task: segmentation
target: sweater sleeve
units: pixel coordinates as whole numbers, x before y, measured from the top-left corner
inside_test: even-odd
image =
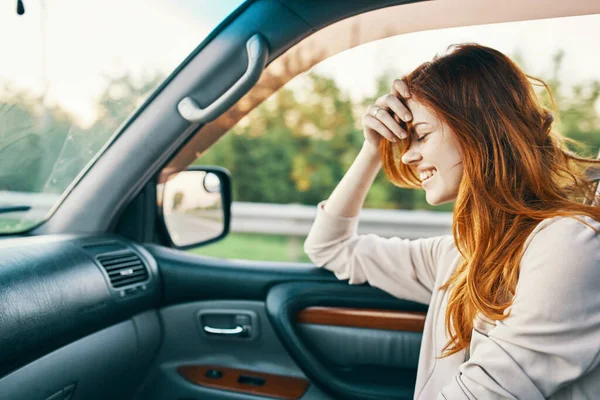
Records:
[[[600,281],[600,236],[587,226],[572,218],[561,218],[541,230],[534,236],[522,257],[519,278],[509,317],[497,322],[487,333],[474,328],[471,343],[471,358],[460,366],[458,375],[441,391],[438,399],[545,399],[580,378],[600,364],[600,297],[597,292]],[[600,225],[588,217],[586,222],[598,229]]]
[[[451,235],[415,240],[400,239],[396,237],[384,238],[373,234],[357,235],[358,216],[350,218],[339,217],[327,213],[323,208],[326,201],[321,201],[317,207],[317,215],[304,245],[304,251],[315,265],[333,271],[338,279],[349,280],[350,285],[368,282],[371,286],[379,288],[397,297],[426,304],[430,301],[435,282],[437,262],[441,254],[453,247],[453,239]]]

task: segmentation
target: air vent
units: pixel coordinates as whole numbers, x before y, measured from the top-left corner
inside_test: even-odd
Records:
[[[98,260],[105,269],[109,276],[111,283],[114,288],[118,288],[144,281],[148,278],[148,271],[138,255],[132,252],[125,252],[127,253],[110,254],[106,254],[98,256]]]

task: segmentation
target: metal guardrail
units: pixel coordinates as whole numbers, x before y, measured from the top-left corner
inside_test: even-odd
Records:
[[[307,235],[313,223],[317,213],[317,207],[297,204],[281,204],[234,202],[232,206],[231,232],[274,234],[289,236],[302,237]],[[374,233],[381,236],[388,237],[396,236],[404,238],[413,239],[447,234],[451,234],[452,213],[444,212],[393,210],[371,209],[362,209],[359,216],[358,233]]]
[[[307,235],[313,223],[317,213],[317,207],[298,204],[287,204],[232,202],[231,232],[272,234],[299,238]],[[396,236],[411,239],[434,236],[451,233],[452,214],[447,212],[393,210],[371,209],[361,209],[358,229],[359,233],[373,233],[386,237]],[[32,206],[32,210],[26,213],[28,219],[43,219],[48,211],[58,199],[58,195],[34,193],[23,193],[4,191],[0,191],[0,205],[9,205],[28,204]]]

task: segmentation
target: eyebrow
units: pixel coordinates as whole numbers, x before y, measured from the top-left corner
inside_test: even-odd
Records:
[[[422,125],[426,124],[431,125],[430,123],[426,122],[418,122],[414,124],[413,123],[412,127],[415,128],[420,125]]]
[[[431,125],[429,126],[433,125],[427,122],[418,122],[414,124],[412,124],[412,130],[416,132],[417,128],[421,125]]]

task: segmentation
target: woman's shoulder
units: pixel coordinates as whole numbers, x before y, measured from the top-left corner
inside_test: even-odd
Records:
[[[600,223],[585,215],[577,217],[557,217],[542,221],[534,230],[529,238],[530,242],[524,250],[520,263],[519,280],[516,291],[523,297],[523,293],[534,293],[545,306],[562,319],[572,311],[573,302],[587,304],[591,296],[597,298],[597,284],[600,280]],[[584,222],[592,227],[586,226]]]
[[[558,237],[569,240],[578,238],[582,235],[586,237],[591,235],[591,237],[596,236],[600,238],[600,222],[586,215],[577,215],[575,216],[558,216],[546,219],[540,222],[533,230],[529,237],[532,241],[536,237],[540,236],[550,238]]]
[[[580,259],[587,259],[583,256],[589,256],[593,259],[600,255],[600,222],[588,216],[582,215],[575,216],[558,216],[544,220],[537,225],[526,240],[524,248],[524,259],[532,257],[534,258],[561,260],[567,258],[573,261]]]

